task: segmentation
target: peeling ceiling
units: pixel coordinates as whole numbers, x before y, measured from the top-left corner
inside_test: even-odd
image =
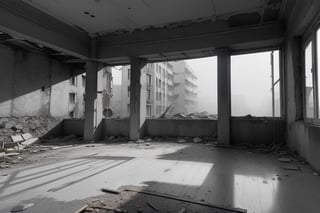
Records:
[[[273,21],[278,18],[281,0],[23,0],[23,1],[56,18],[61,21],[89,34],[103,34],[122,31],[132,31],[138,29],[145,29],[151,27],[162,27],[169,24],[208,20],[227,19],[232,18],[237,20],[231,20],[231,26],[236,25],[243,26],[247,20],[249,24],[254,24],[265,21]],[[240,14],[240,24],[236,17]],[[249,20],[254,16],[256,21]]]

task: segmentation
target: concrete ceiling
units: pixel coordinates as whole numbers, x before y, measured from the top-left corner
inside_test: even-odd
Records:
[[[258,12],[263,17],[265,9],[279,9],[281,0],[22,0],[25,2],[69,25],[92,34],[103,34],[120,31],[132,31],[136,29],[143,29],[151,27],[158,27],[165,26],[169,24],[186,22],[191,21],[201,21],[210,19],[214,20],[219,19],[226,19],[233,15]]]

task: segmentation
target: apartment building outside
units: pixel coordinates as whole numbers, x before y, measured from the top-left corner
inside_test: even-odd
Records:
[[[173,102],[174,95],[173,78],[173,65],[169,62],[163,62],[161,63],[151,63],[146,65],[142,70],[142,79],[141,84],[145,91],[146,99],[146,111],[147,117],[156,117],[161,115]],[[130,66],[122,66],[122,74],[121,97],[121,111],[120,116],[125,117],[129,116],[130,112],[130,81],[131,71]],[[115,96],[114,99],[118,99]]]
[[[197,101],[198,94],[197,77],[192,69],[188,65],[185,61],[178,61],[174,63],[173,62],[174,78],[174,97],[175,107],[173,108],[173,112],[174,114],[179,113],[185,113],[187,114],[192,113],[197,111],[198,102]]]
[[[197,87],[196,82],[197,78],[190,67],[184,62],[161,62],[159,63],[151,63],[146,65],[142,70],[141,84],[146,96],[146,113],[147,117],[160,117],[168,108],[167,115],[172,115],[176,113],[189,113],[197,111]],[[122,79],[121,92],[119,87],[114,87],[118,90],[117,94],[121,93],[121,100],[115,94],[113,98],[112,108],[118,108],[113,110],[118,112],[121,117],[128,117],[130,113],[130,81],[131,71],[130,66],[122,66]],[[119,105],[121,105],[121,110],[119,110]]]
[[[81,118],[84,116],[85,106],[85,94],[86,78],[86,74],[84,73],[79,75],[71,76],[69,80],[59,84],[61,85],[57,88],[53,88],[55,89],[53,94],[55,99],[60,101],[57,102],[59,106],[55,106],[54,108],[61,112],[57,115],[60,117]],[[112,96],[112,76],[111,69],[107,67],[103,67],[97,74],[98,75],[97,90],[97,105],[101,107],[97,107],[96,113],[100,113],[107,117],[108,117],[108,110],[110,107],[110,100]],[[68,94],[68,101],[64,101],[62,94]],[[51,101],[52,103],[56,101]]]

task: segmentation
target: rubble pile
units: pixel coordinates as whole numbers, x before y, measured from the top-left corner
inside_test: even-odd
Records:
[[[82,141],[82,138],[74,135],[70,135],[57,138],[47,139],[41,139],[37,137],[33,137],[29,132],[24,134],[19,134],[10,136],[10,142],[0,142],[0,169],[10,168],[12,164],[17,164],[23,162],[29,161],[30,154],[41,153],[48,151],[62,148],[66,148],[74,146],[77,142]],[[67,145],[65,144],[72,143],[72,145]]]
[[[125,142],[129,141],[129,138],[124,136],[106,136],[104,140],[105,141],[109,143],[118,143]]]
[[[217,118],[218,118],[216,114],[209,114],[208,112],[204,111],[202,112],[197,112],[188,114],[180,113],[170,116],[164,117],[167,119],[178,119],[195,120],[200,119],[213,120],[217,120]]]
[[[40,137],[44,135],[58,124],[61,120],[56,118],[48,117],[37,117],[33,116],[35,117],[12,117],[0,118],[0,142],[12,142],[11,136],[19,134],[29,133],[34,137]]]

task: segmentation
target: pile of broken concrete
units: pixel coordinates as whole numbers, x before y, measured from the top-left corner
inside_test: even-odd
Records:
[[[187,114],[182,113],[178,113],[174,115],[165,118],[170,119],[178,119],[195,120],[217,120],[217,115],[215,114],[209,114],[208,112],[204,111],[202,112],[198,112]]]
[[[12,142],[12,140],[11,136],[16,135],[28,133],[35,137],[40,137],[44,135],[53,128],[60,122],[61,122],[61,119],[54,118],[50,117],[37,117],[33,116],[35,117],[10,117],[0,118],[0,142]]]

